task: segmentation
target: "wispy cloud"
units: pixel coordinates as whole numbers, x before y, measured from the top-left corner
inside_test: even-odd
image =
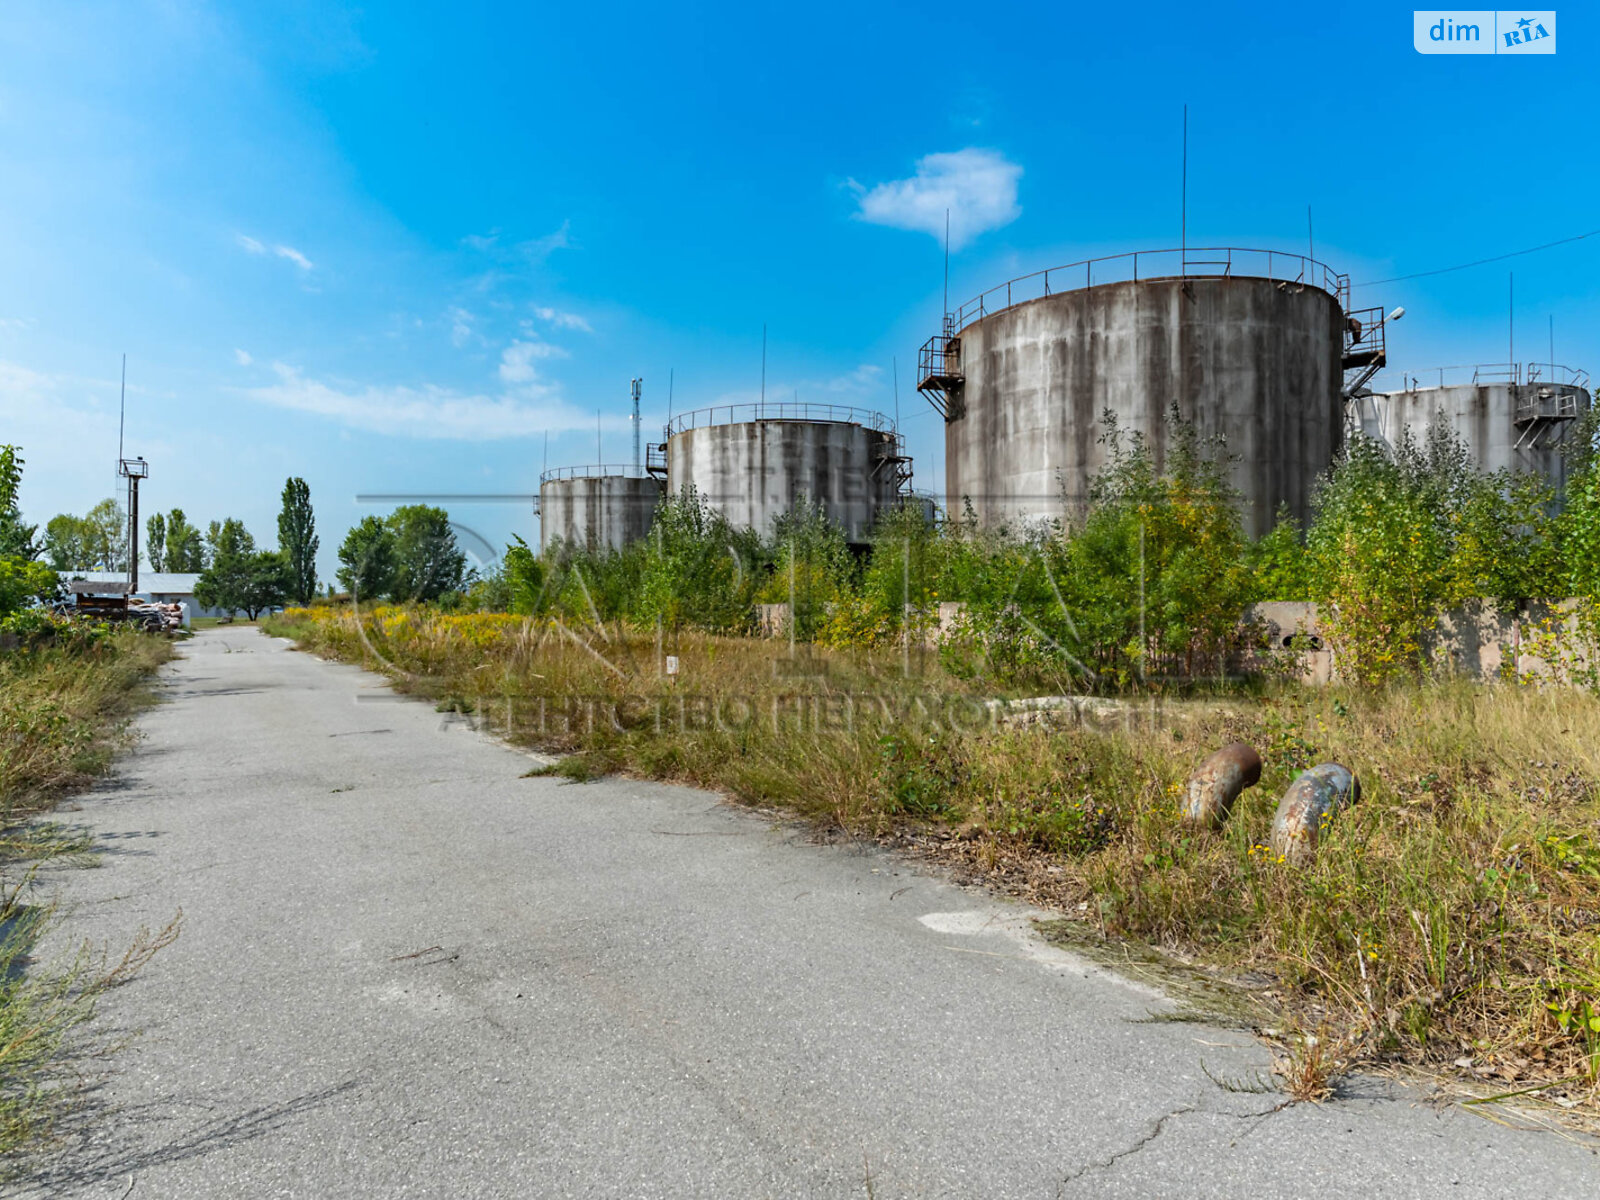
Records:
[[[243,349],[236,348],[233,353],[237,364],[241,366],[250,366],[254,361],[253,357],[250,353]]]
[[[556,250],[571,248],[573,244],[570,235],[570,220],[564,220],[558,229],[547,235],[519,243],[516,249],[532,262],[542,262]]]
[[[500,230],[494,229],[485,235],[470,234],[465,236],[461,239],[462,243],[472,249],[482,252],[486,251],[494,247],[498,241]]]
[[[957,251],[981,233],[1005,226],[1022,213],[1017,203],[1018,183],[1024,170],[996,151],[971,147],[955,152],[929,155],[919,160],[913,177],[880,183],[869,189],[851,179],[848,184],[858,195],[857,219],[871,223],[927,233],[943,240],[948,209],[950,246]]]
[[[589,333],[593,332],[592,326],[583,317],[573,313],[560,311],[550,307],[536,307],[532,310],[537,318],[557,328],[569,329]]]
[[[274,383],[244,390],[244,394],[261,403],[329,418],[354,429],[394,436],[433,440],[488,441],[589,427],[587,417],[572,410],[556,393],[556,387],[529,379],[499,395],[467,393],[432,385],[418,387],[361,385],[343,381],[327,382],[306,377],[298,368],[282,363],[273,363]]]
[[[471,312],[461,307],[457,306],[449,309],[447,315],[451,322],[451,341],[453,346],[460,349],[476,337],[473,325],[475,318]]]
[[[855,393],[867,391],[881,386],[883,371],[881,367],[870,364],[862,364],[846,374],[823,381],[820,385],[821,390],[836,393]]]
[[[526,384],[537,380],[537,371],[533,364],[535,360],[566,356],[566,352],[559,347],[540,341],[526,341],[515,340],[503,350],[498,375],[505,383]]]
[[[236,237],[236,243],[247,252],[253,255],[265,255],[269,253],[292,262],[303,271],[311,271],[314,265],[308,257],[296,248],[281,244],[270,247],[258,239],[240,232]]]

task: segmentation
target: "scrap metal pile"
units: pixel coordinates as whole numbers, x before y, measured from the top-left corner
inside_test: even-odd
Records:
[[[182,629],[184,624],[182,604],[144,601],[130,594],[130,585],[120,582],[69,580],[62,586],[73,602],[60,605],[61,612],[113,622],[133,623],[150,632],[172,632]]]

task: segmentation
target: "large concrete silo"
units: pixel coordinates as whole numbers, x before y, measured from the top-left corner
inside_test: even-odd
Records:
[[[733,525],[770,533],[776,520],[803,499],[820,505],[852,542],[864,542],[881,511],[897,503],[911,475],[899,434],[881,414],[839,406],[803,403],[768,403],[721,406],[681,414],[668,423],[665,450],[668,486],[675,494],[692,486],[709,505],[724,514]]]
[[[919,385],[946,417],[946,504],[957,515],[968,502],[985,525],[1020,519],[1070,517],[1081,511],[1092,479],[1109,461],[1104,414],[1110,412],[1123,436],[1142,434],[1159,464],[1168,446],[1173,406],[1204,438],[1223,435],[1246,529],[1255,536],[1270,528],[1280,504],[1306,522],[1314,480],[1331,462],[1343,437],[1343,368],[1383,358],[1346,353],[1363,336],[1344,311],[1345,280],[1319,264],[1294,254],[1190,250],[1182,259],[1154,251],[1051,270],[1001,286],[947,317],[945,334],[924,346]]]
[[[555,468],[541,475],[539,497],[541,551],[558,539],[587,550],[616,550],[647,535],[664,486],[659,478],[639,468],[615,465]]]
[[[1352,416],[1364,431],[1396,446],[1406,431],[1418,444],[1425,442],[1430,425],[1441,421],[1463,442],[1478,469],[1486,473],[1509,470],[1538,474],[1560,491],[1567,479],[1566,439],[1592,403],[1585,371],[1547,364],[1498,364],[1467,368],[1437,368],[1416,376],[1406,375],[1404,388],[1366,394],[1352,401]]]

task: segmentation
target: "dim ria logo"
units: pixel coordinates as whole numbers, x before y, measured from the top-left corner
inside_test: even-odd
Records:
[[[1555,11],[1530,11],[1458,10],[1454,11],[1414,11],[1414,47],[1420,54],[1552,54],[1556,52]]]

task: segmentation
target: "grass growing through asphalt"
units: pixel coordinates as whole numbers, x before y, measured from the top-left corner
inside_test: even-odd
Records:
[[[276,617],[268,628],[320,653],[385,669],[399,686],[527,744],[568,754],[560,773],[578,779],[618,770],[714,788],[747,803],[787,808],[832,828],[883,837],[1088,921],[1102,934],[1155,946],[1202,965],[1253,974],[1255,994],[1283,1012],[1285,1026],[1317,1034],[1293,1039],[1287,1068],[1298,1093],[1318,1095],[1331,1063],[1401,1062],[1451,1072],[1505,1091],[1542,1087],[1551,1098],[1596,1109],[1600,1062],[1600,700],[1582,691],[1457,683],[1387,689],[1300,691],[1113,708],[1097,721],[997,719],[976,684],[946,675],[934,659],[907,666],[901,655],[813,651],[793,659],[786,644],[683,634],[670,648],[618,628],[577,633],[511,617],[445,617],[425,611],[381,610],[358,622],[347,610]],[[1331,759],[1353,767],[1364,785],[1361,803],[1337,820],[1311,867],[1293,868],[1265,850],[1275,802],[1300,769]],[[1231,739],[1254,744],[1266,767],[1221,834],[1191,832],[1177,821],[1184,780],[1208,753]],[[661,674],[663,648],[679,657],[679,676]]]
[[[163,639],[126,631],[69,645],[51,645],[0,652],[0,1159],[17,1166],[16,1152],[36,1142],[73,1096],[73,1080],[62,1066],[73,1032],[92,1017],[98,995],[126,979],[176,934],[176,923],[154,936],[143,932],[120,963],[113,964],[86,946],[51,964],[31,960],[51,913],[25,902],[24,893],[41,859],[84,855],[89,847],[83,835],[36,819],[67,793],[106,771],[117,748],[124,743],[127,718],[150,699],[147,682],[154,669],[172,656],[171,644]]]

